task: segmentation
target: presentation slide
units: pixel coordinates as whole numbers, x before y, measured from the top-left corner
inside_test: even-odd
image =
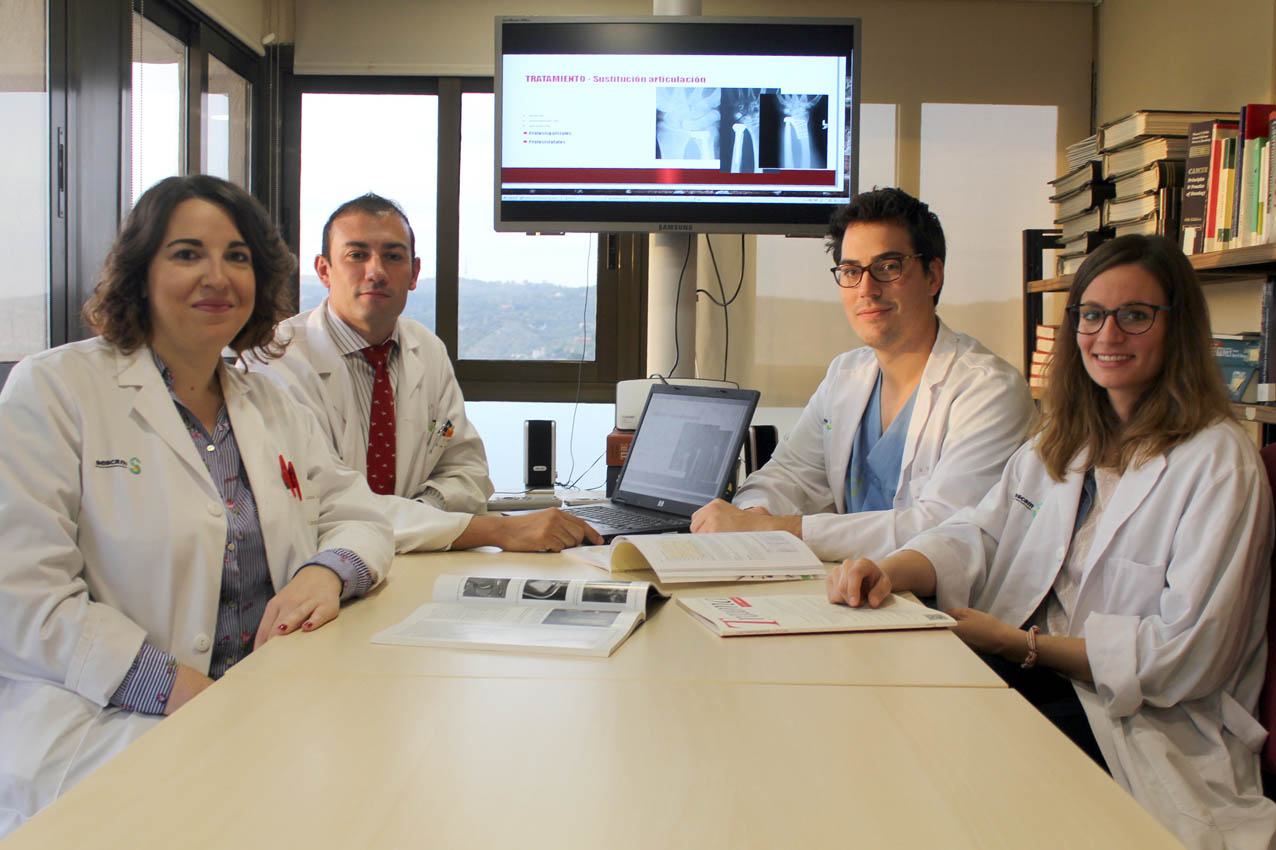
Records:
[[[666,200],[671,189],[723,201],[779,191],[820,194],[845,190],[846,58],[802,56],[515,54],[503,57],[502,189],[505,199],[514,199],[519,189],[553,190],[557,187],[658,192]]]

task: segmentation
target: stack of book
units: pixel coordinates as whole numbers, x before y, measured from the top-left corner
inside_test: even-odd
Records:
[[[1134,233],[1164,235],[1177,240],[1182,206],[1182,193],[1186,172],[1185,161],[1189,152],[1189,132],[1194,123],[1229,117],[1228,113],[1140,110],[1104,126],[1100,132],[1104,176],[1115,183],[1114,197],[1105,206],[1104,223],[1118,236]]]
[[[1257,393],[1261,334],[1254,332],[1232,334],[1214,334],[1213,339],[1213,350],[1225,384],[1233,402],[1250,403],[1256,401]]]
[[[1087,253],[1113,234],[1111,230],[1104,228],[1102,223],[1103,203],[1114,196],[1114,184],[1101,178],[1101,162],[1093,158],[1050,182],[1053,193],[1050,199],[1055,206],[1054,224],[1061,230],[1062,249],[1057,256],[1057,275],[1073,273]]]
[[[1037,324],[1035,333],[1036,345],[1031,357],[1029,379],[1029,386],[1033,389],[1043,389],[1046,385],[1047,370],[1053,349],[1058,326],[1047,324]]]
[[[1134,234],[1166,236],[1173,239],[1177,238],[1181,216],[1181,201],[1185,172],[1185,160],[1169,159],[1154,162],[1143,169],[1115,179],[1115,194],[1106,206],[1106,220],[1116,236]]]
[[[1276,227],[1271,208],[1276,195],[1272,164],[1273,150],[1269,143],[1276,120],[1276,104],[1248,104],[1242,107],[1239,118],[1234,114],[1194,123],[1190,128],[1190,145],[1184,194],[1182,247],[1185,253],[1197,253],[1264,244],[1276,240]]]
[[[1069,170],[1075,170],[1090,161],[1099,159],[1098,135],[1094,134],[1078,142],[1067,146],[1066,153]]]

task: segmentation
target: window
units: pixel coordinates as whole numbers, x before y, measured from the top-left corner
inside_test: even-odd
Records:
[[[131,79],[131,188],[129,196],[130,207],[144,190],[163,178],[183,173],[186,143],[187,49],[182,42],[136,12],[133,16]]]
[[[220,177],[243,187],[249,187],[250,162],[252,84],[248,80],[214,56],[209,56],[208,92],[202,114],[201,149],[205,173]]]
[[[298,250],[301,266],[299,307],[305,310],[319,303],[325,293],[311,270],[326,219],[339,204],[370,190],[400,202],[413,225],[423,269],[405,314],[434,329],[450,352],[468,400],[541,401],[613,401],[615,381],[642,375],[644,363],[646,237],[610,234],[532,235],[496,233],[493,228],[493,98],[490,79],[291,76],[286,87],[285,137],[296,139],[296,161],[284,163],[285,182],[294,168],[300,177],[284,186],[286,234]]]
[[[314,270],[313,261],[321,252],[323,227],[332,211],[343,202],[371,191],[391,199],[402,207],[414,229],[416,252],[422,263],[417,289],[410,293],[404,314],[435,330],[436,245],[438,96],[430,93],[404,93],[400,94],[307,92],[301,99],[301,143],[299,263],[300,269],[299,310],[308,310],[320,304],[327,293]]]
[[[494,231],[494,95],[474,92],[462,94],[458,272],[458,355],[461,360],[530,360],[539,361],[594,360],[597,307],[596,266],[590,260],[596,256],[597,235],[572,233],[550,237]]]
[[[206,172],[251,190],[253,186],[254,105],[263,69],[262,60],[187,6],[162,0],[134,0],[132,13],[130,94],[127,115],[129,144],[127,208],[146,189],[167,176]]]
[[[213,170],[249,188],[255,179],[253,146],[264,136],[251,130],[258,116],[265,62],[184,0],[142,0],[124,4],[85,0],[6,0],[0,13],[0,127],[9,132],[0,134],[0,197],[13,200],[0,209],[0,243],[10,259],[10,269],[0,287],[0,385],[17,358],[91,334],[78,317],[132,198],[154,180],[188,170]]]
[[[0,249],[9,261],[0,289],[0,361],[15,361],[49,346],[50,254],[49,103],[46,22],[46,7],[43,0],[28,0],[6,10],[0,33],[0,126],[6,129],[0,137],[0,195],[11,200],[0,206]]]

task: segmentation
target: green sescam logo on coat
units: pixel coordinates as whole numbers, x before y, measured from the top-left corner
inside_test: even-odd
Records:
[[[95,467],[99,469],[109,469],[114,468],[127,469],[132,475],[140,475],[142,471],[140,461],[137,457],[133,457],[126,461],[119,458],[106,460],[102,459],[95,461]]]

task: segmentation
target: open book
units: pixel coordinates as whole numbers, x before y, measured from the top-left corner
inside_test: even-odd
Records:
[[[946,614],[893,594],[876,609],[868,607],[853,608],[829,602],[823,594],[701,598],[678,596],[677,602],[708,628],[723,637],[746,635],[936,628],[954,626],[955,620]]]
[[[754,531],[699,534],[673,534],[618,536],[609,546],[575,548],[563,551],[566,555],[612,572],[624,572],[651,568],[664,583],[716,581],[758,581],[825,577],[824,565],[801,540],[786,531]]]
[[[442,575],[435,581],[433,601],[423,605],[400,623],[373,636],[372,643],[604,656],[609,656],[643,620],[650,597],[668,597],[648,582],[632,582]]]

